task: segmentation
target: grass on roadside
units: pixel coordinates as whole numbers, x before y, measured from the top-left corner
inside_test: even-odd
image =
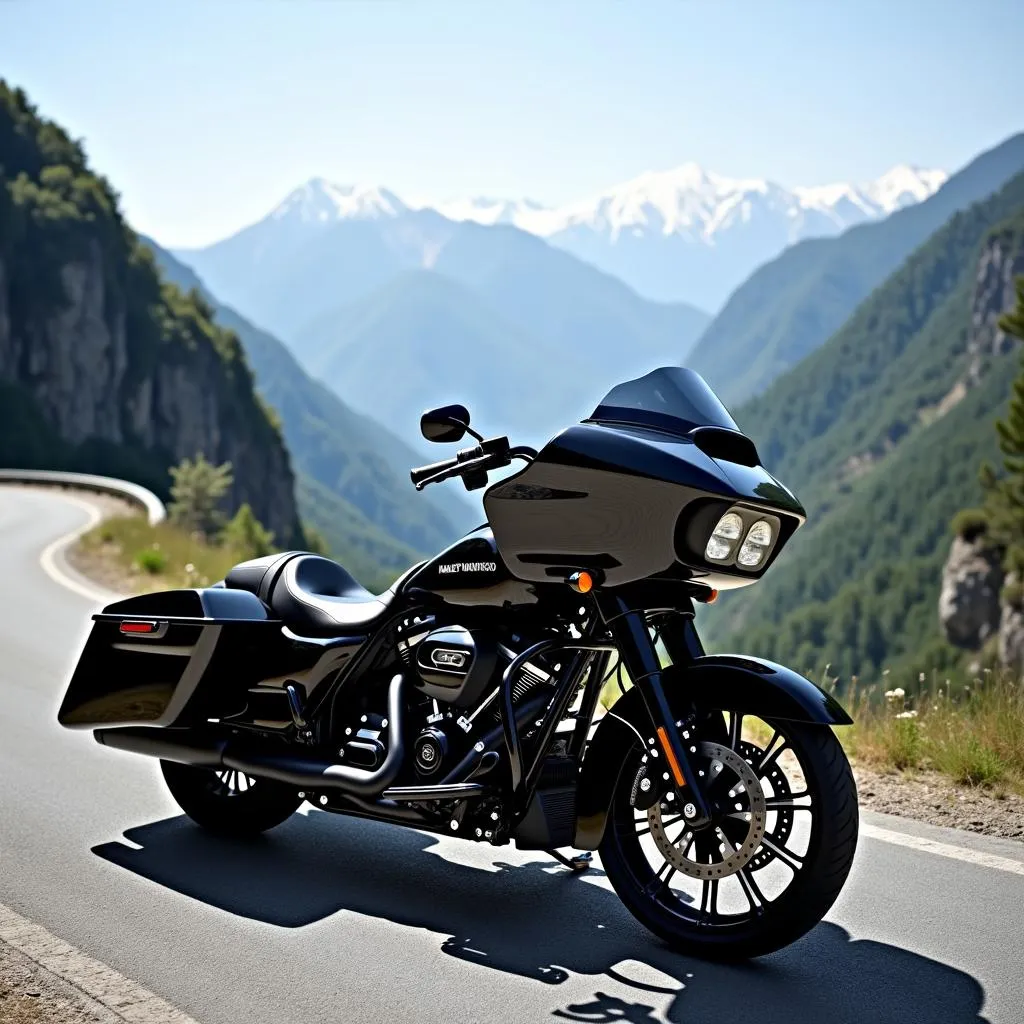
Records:
[[[848,753],[862,763],[880,768],[907,771],[932,768],[958,784],[1024,793],[1024,682],[1009,671],[985,668],[965,683],[949,678],[927,680],[919,676],[909,693],[897,685],[887,690],[883,684],[862,688],[855,679],[847,692],[836,694],[854,719],[854,725],[835,730]],[[771,735],[769,728],[755,719],[744,719],[744,738],[762,745]],[[621,693],[613,673],[602,688],[601,703],[609,709]],[[825,688],[834,691],[837,681],[826,677]],[[624,686],[631,686],[624,674]]]
[[[948,678],[928,684],[922,677],[909,693],[899,686],[881,693],[866,691],[851,693],[845,700],[855,720],[854,726],[837,731],[851,755],[866,764],[905,771],[920,768],[936,769],[960,785],[1005,788],[1024,794],[1024,683],[1012,673],[999,669],[983,669],[979,675],[960,685]]]
[[[84,535],[79,541],[78,551],[86,567],[98,567],[113,585],[134,593],[150,592],[177,588],[206,586],[221,579],[233,565],[250,557],[250,553],[227,544],[214,544],[169,522],[152,526],[141,516],[130,515],[106,520]]]

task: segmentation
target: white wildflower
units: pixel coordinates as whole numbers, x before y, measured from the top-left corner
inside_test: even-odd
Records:
[[[184,567],[185,572],[190,575],[195,572],[195,567],[193,563],[187,563]]]
[[[917,710],[908,710],[898,713],[895,717],[898,719],[912,719],[917,718],[918,714]]]

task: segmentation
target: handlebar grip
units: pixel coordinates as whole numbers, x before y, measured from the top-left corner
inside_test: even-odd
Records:
[[[459,465],[459,461],[456,457],[428,465],[412,469],[410,472],[410,478],[413,484],[418,487],[422,482],[435,475],[455,468]]]

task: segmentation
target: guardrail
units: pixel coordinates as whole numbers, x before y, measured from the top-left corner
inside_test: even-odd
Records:
[[[141,507],[146,514],[152,526],[166,519],[166,510],[162,501],[148,489],[130,482],[104,476],[57,471],[20,469],[0,469],[0,482],[46,484],[95,491],[113,495]]]

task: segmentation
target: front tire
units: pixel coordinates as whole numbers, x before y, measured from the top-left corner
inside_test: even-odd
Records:
[[[673,795],[665,794],[649,810],[639,812],[634,805],[642,775],[660,780],[660,766],[635,743],[619,777],[600,853],[609,880],[626,907],[643,924],[681,953],[714,960],[739,960],[771,953],[795,941],[816,925],[836,900],[851,868],[858,835],[857,789],[846,757],[832,729],[795,722],[765,721],[773,734],[770,741],[741,740],[743,716],[732,716],[728,728],[716,729],[711,743],[684,731],[685,742],[705,774],[709,799],[714,797],[715,813],[704,823],[687,820]]]
[[[296,811],[303,801],[294,789],[274,780],[256,779],[243,773],[226,769],[212,769],[161,760],[162,773],[172,796],[187,816],[206,830],[222,836],[241,838],[254,836],[282,824]]]

